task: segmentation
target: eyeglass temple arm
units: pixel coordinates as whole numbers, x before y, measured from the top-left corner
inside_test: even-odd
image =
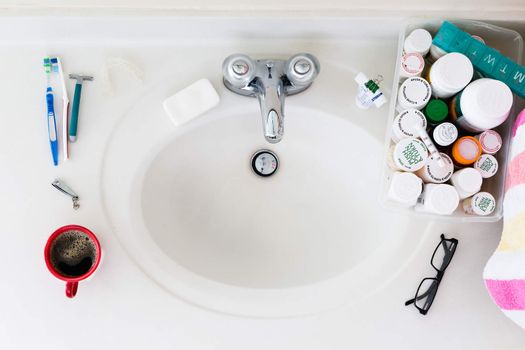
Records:
[[[426,297],[429,295],[432,289],[430,289],[426,291],[426,292],[419,296],[416,296],[416,298],[411,299],[405,302],[406,307],[407,306]]]

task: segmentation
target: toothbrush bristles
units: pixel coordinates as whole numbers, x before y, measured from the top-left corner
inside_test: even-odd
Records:
[[[57,73],[59,72],[58,59],[55,57],[54,57],[50,59],[51,63],[51,67],[53,72]]]
[[[43,60],[43,64],[45,71],[45,73],[50,73],[51,71],[51,61],[49,57],[45,57]]]

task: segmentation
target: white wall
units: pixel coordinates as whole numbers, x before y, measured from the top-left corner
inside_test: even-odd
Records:
[[[265,15],[272,13],[285,11],[287,15],[294,14],[302,16],[308,15],[375,16],[432,16],[441,15],[449,17],[458,17],[488,19],[504,19],[519,20],[525,18],[525,0],[399,0],[395,1],[385,0],[0,0],[0,10],[2,14],[39,13],[54,13],[67,14],[106,13],[113,14],[117,13],[136,14],[146,12],[152,14],[181,14],[188,15],[221,14]]]

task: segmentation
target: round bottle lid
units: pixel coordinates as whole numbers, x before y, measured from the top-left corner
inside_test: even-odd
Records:
[[[411,108],[401,112],[395,117],[392,128],[393,134],[393,140],[396,142],[404,138],[411,137],[417,137],[418,128],[421,127],[426,130],[427,125],[427,121],[423,113],[415,109]]]
[[[431,45],[430,52],[430,57],[435,61],[441,57],[447,54],[447,52],[437,46],[433,45]]]
[[[402,56],[401,61],[401,68],[400,73],[401,77],[409,77],[420,76],[424,68],[425,64],[422,55],[416,52],[412,52],[410,53],[406,53]]]
[[[483,178],[489,178],[493,176],[497,173],[499,166],[497,159],[493,155],[487,154],[482,154],[478,160],[474,164],[474,169],[478,170]]]
[[[393,201],[408,206],[412,206],[416,204],[417,200],[420,195],[422,191],[422,180],[412,173],[402,172],[395,172],[392,176],[388,193],[388,198]]]
[[[451,183],[454,185],[461,199],[466,198],[471,196],[476,193],[481,189],[482,181],[482,177],[479,171],[473,168],[464,168],[454,173],[451,178]]]
[[[416,52],[424,56],[428,53],[432,44],[432,36],[427,30],[419,28],[412,31],[406,38],[404,44],[404,52],[409,53]]]
[[[425,187],[425,192],[426,192],[424,205],[426,210],[440,215],[450,215],[455,211],[459,204],[459,198],[458,194],[456,190],[453,186],[446,184],[426,184]]]
[[[448,146],[452,144],[457,140],[458,134],[458,130],[454,124],[446,122],[436,126],[433,131],[433,138],[436,144],[440,146],[444,147]]]
[[[484,44],[485,44],[485,40],[481,37],[477,35],[471,35],[473,39],[474,39]]]
[[[430,99],[431,95],[431,89],[429,83],[424,79],[420,77],[411,77],[404,81],[399,90],[398,97],[398,105],[403,109],[414,108],[420,110],[426,106]]]
[[[476,136],[479,141],[481,145],[482,151],[487,154],[495,154],[501,149],[502,145],[502,139],[499,133],[493,130],[487,130],[482,133]]]
[[[442,160],[442,165],[435,156],[430,156],[426,163],[424,167],[417,171],[416,174],[423,179],[425,183],[434,183],[438,184],[447,182],[451,177],[454,171],[454,167],[453,163],[451,159],[447,154],[443,153],[439,153]]]
[[[438,84],[441,88],[454,93],[460,91],[471,81],[474,71],[473,66],[469,58],[460,53],[453,52],[445,55],[437,60],[432,67],[431,71],[432,73],[432,84]]]
[[[467,214],[485,216],[491,214],[495,209],[496,205],[496,201],[494,197],[490,193],[486,192],[479,192],[472,197],[467,199],[463,202],[463,206],[464,210]]]
[[[428,102],[425,108],[425,114],[429,122],[433,124],[437,124],[445,120],[448,115],[448,108],[447,104],[443,101],[438,99],[433,99]]]
[[[467,86],[461,94],[460,103],[460,108],[463,115],[470,125],[474,126],[476,129],[485,130],[494,128],[498,126],[506,120],[511,110],[513,103],[513,94],[509,87],[504,83],[498,80],[487,78],[482,78],[474,81]]]
[[[481,155],[482,151],[481,146],[479,142],[476,138],[469,136],[464,136],[457,140],[454,144],[452,148],[452,156],[455,162],[461,165],[470,165],[477,161]]]
[[[425,145],[421,140],[414,138],[406,138],[399,141],[395,146],[393,152],[392,159],[396,167],[400,170],[411,172],[417,171],[423,167],[428,158],[428,151]]]

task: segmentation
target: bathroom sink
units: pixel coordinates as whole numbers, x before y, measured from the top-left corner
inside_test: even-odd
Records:
[[[390,281],[408,260],[423,236],[426,224],[383,210],[379,203],[385,110],[364,111],[355,107],[353,78],[358,71],[319,56],[324,69],[314,84],[301,94],[287,98],[285,109],[285,134],[281,142],[272,145],[264,139],[257,100],[237,95],[226,89],[221,82],[220,57],[216,62],[216,76],[210,77],[221,98],[219,106],[187,124],[176,128],[162,109],[162,100],[184,86],[177,86],[173,80],[165,79],[152,87],[124,113],[107,146],[102,171],[102,192],[106,213],[119,240],[139,267],[165,290],[193,304],[216,311],[256,317],[283,317],[313,313],[350,303],[361,302]],[[270,150],[279,158],[278,170],[270,177],[259,177],[251,167],[252,156],[259,150]]]

